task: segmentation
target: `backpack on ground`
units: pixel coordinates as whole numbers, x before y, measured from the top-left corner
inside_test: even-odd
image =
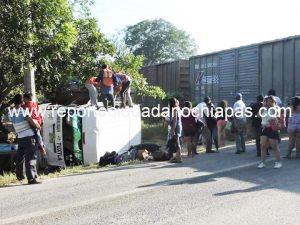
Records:
[[[171,157],[169,153],[167,152],[169,151],[158,149],[160,150],[155,151],[153,154],[153,159],[156,161],[166,161],[171,159]]]

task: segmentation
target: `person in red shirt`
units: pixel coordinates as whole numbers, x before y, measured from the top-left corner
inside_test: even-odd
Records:
[[[197,150],[196,152],[197,146],[197,118],[193,113],[192,107],[192,103],[188,101],[187,100],[184,104],[184,107],[183,114],[181,117],[181,119],[183,131],[184,140],[187,146],[188,154],[188,156],[194,156],[194,154],[197,154]]]
[[[47,155],[46,154],[46,151],[44,145],[40,131],[41,128],[44,122],[43,118],[39,109],[38,103],[33,101],[32,98],[32,94],[30,93],[25,93],[23,96],[24,102],[23,107],[26,111],[27,108],[33,121],[36,125],[38,127],[40,127],[40,129],[33,128],[34,134],[35,132],[35,137],[38,144],[40,150],[43,156]]]

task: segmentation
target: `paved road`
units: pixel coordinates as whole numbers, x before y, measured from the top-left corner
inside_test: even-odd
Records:
[[[300,224],[300,160],[283,160],[283,169],[277,170],[273,169],[272,156],[269,160],[268,168],[261,170],[256,169],[257,159],[252,145],[247,145],[247,154],[237,155],[233,154],[233,149],[227,149],[218,154],[200,155],[194,158],[185,159],[183,164],[170,164],[166,162],[152,163],[116,168],[112,170],[91,172],[83,175],[76,175],[48,180],[39,185],[29,186],[29,185],[10,187],[0,189],[0,224],[36,224],[40,225],[71,224],[81,224],[85,225],[94,224],[176,224],[235,225],[252,224],[267,225]],[[283,151],[286,147],[286,142],[282,142],[281,147]]]

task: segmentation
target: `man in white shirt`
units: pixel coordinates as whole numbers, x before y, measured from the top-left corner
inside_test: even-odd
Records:
[[[239,154],[245,152],[245,147],[244,130],[246,126],[246,114],[245,116],[246,110],[246,106],[242,99],[242,95],[241,93],[237,93],[236,98],[236,102],[235,102],[233,107],[234,111],[234,114],[233,123],[236,129],[236,154]]]

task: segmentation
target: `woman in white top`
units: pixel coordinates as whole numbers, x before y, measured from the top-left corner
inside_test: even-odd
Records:
[[[274,97],[275,96],[269,96],[265,99],[266,103],[266,106],[261,108],[261,109],[258,114],[258,116],[262,118],[262,131],[260,140],[261,146],[261,162],[258,166],[259,169],[263,168],[266,166],[265,162],[266,158],[267,148],[270,146],[274,152],[276,160],[274,167],[274,168],[278,169],[282,167],[282,164],[280,159],[279,142],[279,130],[281,126],[282,128],[283,119],[282,121],[280,110],[278,110],[278,106],[276,106],[276,101]]]

